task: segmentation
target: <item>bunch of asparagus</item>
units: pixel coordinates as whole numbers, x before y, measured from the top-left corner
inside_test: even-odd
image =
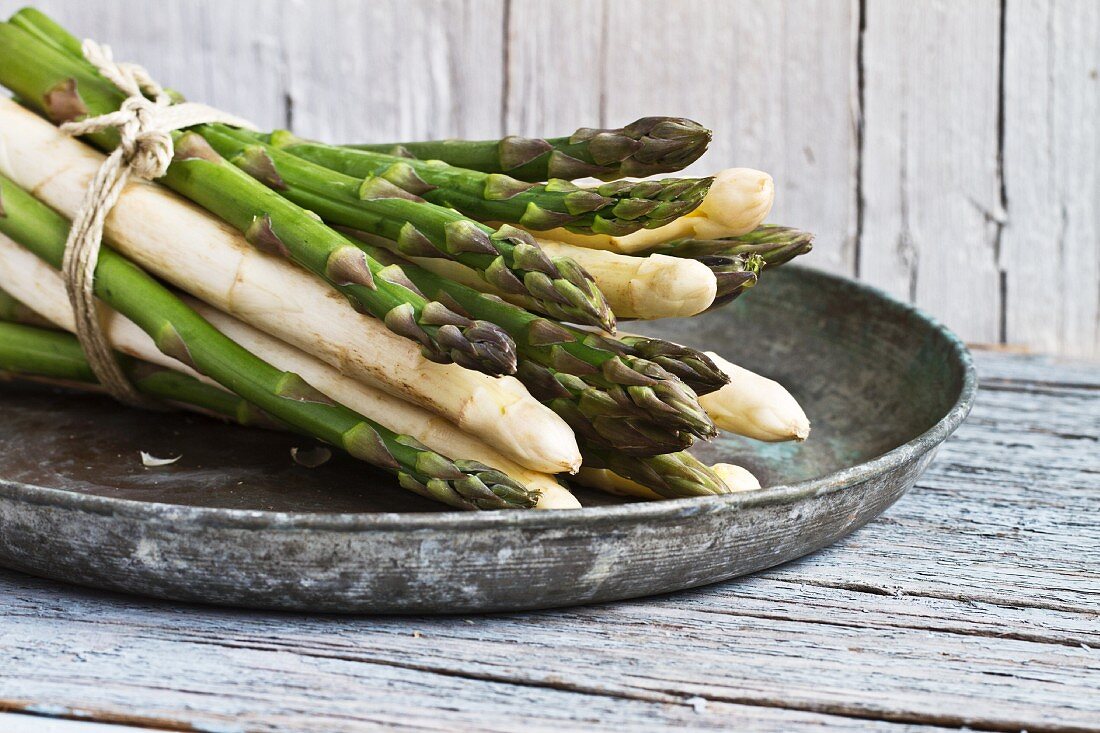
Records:
[[[608,491],[646,498],[703,496],[760,487],[750,473],[735,466],[702,464],[685,450],[725,429],[760,440],[802,440],[809,434],[807,417],[783,387],[708,353],[658,339],[616,333],[618,318],[692,316],[728,302],[757,284],[763,272],[810,250],[813,236],[791,228],[763,225],[775,194],[769,175],[748,169],[729,169],[707,178],[626,179],[681,170],[704,153],[712,133],[691,120],[652,117],[618,129],[581,129],[563,138],[327,145],[280,131],[260,133],[209,123],[173,133],[174,158],[165,176],[153,184],[130,184],[108,218],[94,281],[106,335],[133,385],[156,402],[204,412],[253,426],[296,431],[395,474],[400,487],[460,509],[579,507],[561,476]],[[25,8],[0,25],[0,81],[19,101],[0,100],[0,370],[24,377],[94,388],[95,378],[72,332],[76,328],[59,272],[70,224],[104,155],[120,143],[113,129],[70,139],[55,125],[117,111],[126,96],[84,58],[79,40],[41,13]],[[573,182],[582,176],[602,179],[592,186]]]

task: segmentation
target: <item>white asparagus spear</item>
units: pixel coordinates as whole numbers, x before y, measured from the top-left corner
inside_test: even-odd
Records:
[[[59,273],[31,252],[0,232],[0,288],[42,317],[59,327],[70,332],[75,332],[74,316]],[[100,305],[99,314],[104,331],[113,347],[120,352],[170,369],[177,370],[208,384],[217,384],[181,362],[160,352],[149,336],[132,322],[106,306]]]
[[[655,254],[647,256],[631,256],[577,246],[539,237],[539,243],[548,254],[573,258],[592,275],[616,315],[625,318],[653,319],[692,316],[705,310],[713,303],[717,288],[717,281],[711,269],[696,260]]]
[[[262,359],[281,369],[297,373],[310,384],[337,402],[378,421],[395,432],[410,435],[440,454],[452,457],[476,460],[502,471],[528,487],[542,491],[536,509],[577,508],[581,504],[550,475],[528,469],[503,456],[480,440],[461,430],[443,418],[377,389],[355,381],[323,362],[193,298],[185,298],[189,305],[227,336]]]
[[[541,237],[557,240],[588,248],[608,250],[626,254],[634,253],[673,239],[688,237],[703,239],[714,239],[745,234],[762,224],[772,207],[774,200],[774,183],[769,173],[747,168],[733,168],[721,171],[715,175],[715,180],[700,206],[692,212],[662,227],[654,229],[643,229],[621,236],[579,234],[560,228],[534,233]]]
[[[578,483],[613,494],[661,501],[665,498],[643,485],[606,469],[582,468],[575,477]],[[732,493],[759,489],[761,485],[752,473],[742,467],[726,463],[718,463],[711,467],[722,478]]]
[[[632,256],[586,248],[546,239],[535,238],[549,255],[572,257],[592,275],[614,313],[621,318],[653,319],[691,316],[706,310],[714,301],[718,283],[710,268],[695,260],[662,255]],[[505,293],[489,284],[474,271],[456,262],[439,258],[409,258],[416,264],[439,275],[484,292],[489,292],[517,305],[538,310],[525,296]]]
[[[761,441],[776,442],[791,440],[806,440],[810,431],[810,423],[805,413],[791,394],[780,384],[734,364],[711,352],[706,352],[718,368],[727,374],[732,381],[717,391],[699,397],[700,404],[719,428]]]
[[[138,264],[202,300],[333,365],[345,374],[441,415],[524,466],[549,473],[577,470],[581,458],[573,433],[560,417],[529,395],[516,378],[495,378],[454,365],[439,365],[424,359],[413,342],[393,334],[374,318],[356,313],[336,291],[292,263],[260,253],[226,224],[159,185],[139,181],[129,184],[106,222],[106,236],[113,246]],[[7,99],[0,99],[0,171],[64,215],[72,218],[104,156],[60,132],[54,126]]]
[[[336,369],[307,354],[192,298],[185,298],[189,305],[226,335],[263,360],[282,370],[296,373],[333,400],[375,420],[396,432],[412,436],[436,452],[450,457],[476,460],[502,471],[528,487],[542,492],[536,509],[577,508],[581,504],[550,475],[524,468],[439,416],[343,375]],[[0,287],[39,315],[71,333],[74,329],[73,315],[59,273],[32,253],[0,233]],[[182,372],[216,386],[212,381],[159,351],[149,336],[128,319],[102,304],[99,311],[109,340],[116,350],[142,360]]]

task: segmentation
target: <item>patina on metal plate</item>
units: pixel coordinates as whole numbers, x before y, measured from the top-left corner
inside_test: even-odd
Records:
[[[918,311],[859,284],[798,267],[784,267],[730,307],[694,319],[640,324],[637,329],[717,351],[736,362],[782,381],[800,401],[813,421],[812,437],[804,444],[766,445],[728,435],[696,450],[703,459],[737,462],[755,471],[767,489],[724,497],[634,503],[580,490],[585,509],[554,512],[448,512],[396,488],[392,479],[342,455],[314,470],[291,463],[290,447],[306,445],[301,438],[225,425],[202,417],[134,411],[100,397],[14,384],[0,386],[0,565],[54,579],[172,599],[265,608],[347,612],[435,613],[531,609],[627,598],[700,586],[773,566],[825,547],[880,514],[913,485],[939,445],[966,417],[977,385],[968,352],[954,335]],[[144,468],[138,452],[181,459],[168,467]]]

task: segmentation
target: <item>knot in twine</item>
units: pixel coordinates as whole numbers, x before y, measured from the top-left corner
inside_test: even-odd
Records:
[[[119,145],[102,163],[84,197],[70,229],[62,265],[62,274],[74,315],[75,333],[97,379],[113,397],[128,404],[149,407],[152,403],[140,394],[123,373],[103,331],[94,294],[94,277],[106,217],[114,206],[132,174],[144,180],[152,180],[165,175],[173,157],[172,131],[196,125],[217,122],[252,130],[257,129],[246,121],[202,104],[188,103],[173,104],[171,96],[139,65],[114,61],[109,47],[86,39],[82,46],[83,55],[108,80],[127,96],[118,111],[63,124],[60,129],[69,135],[78,136],[113,129],[118,131]]]

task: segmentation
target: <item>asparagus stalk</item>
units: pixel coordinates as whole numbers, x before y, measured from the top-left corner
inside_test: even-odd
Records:
[[[468,509],[523,508],[535,505],[536,495],[505,475],[474,461],[453,461],[427,448],[411,437],[397,433],[329,399],[295,373],[277,369],[230,340],[151,277],[110,249],[101,250],[95,274],[95,295],[134,322],[153,339],[159,351],[210,377],[264,412],[302,432],[343,449],[355,457],[395,473],[403,487],[455,507]],[[0,193],[4,214],[0,219],[0,232],[20,243],[57,269],[61,266],[68,232],[68,222],[0,175]]]
[[[409,435],[439,453],[458,455],[492,466],[540,494],[535,509],[574,508],[580,504],[553,476],[525,468],[443,418],[344,375],[317,359],[198,301],[184,296],[184,302],[226,336],[261,359],[284,371],[293,371],[334,401],[380,422],[392,431]],[[34,255],[0,233],[0,283],[19,293],[20,310],[10,318],[26,325],[46,324],[74,331],[74,321],[60,275]],[[152,340],[132,322],[111,309],[102,309],[104,330],[113,348],[150,366],[176,371],[204,384],[218,386],[215,382],[160,352]],[[251,421],[259,427],[286,427],[279,424]],[[244,414],[258,417],[261,413],[251,410]],[[22,302],[32,303],[35,311],[25,307]]]
[[[0,231],[0,286],[21,304],[25,312],[12,312],[7,320],[14,320],[26,325],[49,325],[71,332],[76,330],[74,315],[60,273],[33,253]],[[217,384],[190,366],[159,350],[148,334],[132,322],[111,309],[100,307],[99,314],[103,333],[116,351],[167,369],[177,370],[199,380],[212,384]],[[38,324],[31,318],[30,314],[38,318]]]
[[[708,352],[708,356],[730,379],[730,383],[717,391],[699,398],[701,403],[720,428],[754,439],[770,442],[807,439],[810,431],[810,424],[805,413],[794,398],[782,385],[729,362],[713,352]]]
[[[632,254],[649,250],[670,240],[686,238],[713,239],[742,235],[753,231],[764,221],[771,209],[774,199],[774,183],[768,173],[746,168],[732,168],[717,173],[709,190],[702,203],[690,213],[662,227],[651,229],[643,229],[623,236],[578,234],[565,228],[554,229],[540,234],[547,239],[553,239],[588,248],[601,249],[627,254]]]
[[[582,468],[577,477],[578,482],[584,485],[617,495],[653,500],[668,498],[648,486],[605,469],[593,468]],[[723,482],[727,490],[720,493],[734,493],[759,489],[761,484],[752,473],[742,467],[731,464],[720,463],[709,467],[711,472]],[[695,494],[684,494],[690,496]]]
[[[475,219],[511,223],[535,230],[564,227],[576,233],[623,235],[642,229],[663,226],[695,209],[703,199],[710,185],[710,179],[675,179],[636,181],[621,180],[592,187],[581,187],[563,179],[552,179],[543,184],[526,183],[501,173],[487,173],[450,166],[439,161],[427,162],[363,150],[357,150],[305,140],[285,131],[277,131],[265,137],[272,145],[331,170],[360,179],[383,178],[403,189],[430,202],[456,209]]]
[[[196,133],[177,131],[172,134],[176,157],[161,181],[236,227],[252,245],[270,254],[285,256],[318,275],[350,300],[353,305],[380,318],[391,330],[420,344],[426,357],[434,361],[455,363],[491,374],[509,374],[515,370],[512,342],[492,324],[473,322],[409,292],[399,284],[400,273],[388,271],[346,243],[345,239],[289,201],[277,195],[217,156]],[[8,23],[0,24],[0,81],[26,102],[58,123],[87,113],[95,115],[117,110],[125,96],[98,75],[88,62],[66,54]],[[110,149],[117,143],[117,136],[110,131],[87,136],[100,147]]]
[[[730,487],[733,492],[753,491],[761,488],[761,484],[755,475],[743,467],[734,464],[724,463],[718,463],[711,466],[712,470]]]
[[[508,224],[493,230],[452,210],[426,201],[379,176],[360,179],[340,174],[223,126],[201,127],[203,136],[220,154],[231,158],[232,162],[288,199],[312,211],[331,224],[350,227],[382,237],[393,250],[406,255],[453,260],[477,271],[483,279],[506,292],[525,296],[542,312],[560,319],[598,326],[613,332],[615,327],[614,315],[588,273],[571,260],[562,257],[548,258],[529,234]]]
[[[43,318],[7,292],[0,288],[0,320],[17,322],[32,326],[43,328],[50,328],[51,324],[47,319]]]
[[[763,225],[743,235],[714,239],[685,238],[673,239],[650,248],[645,252],[698,259],[706,257],[738,257],[759,256],[767,267],[776,267],[811,251],[814,239],[812,233],[785,226]]]
[[[0,318],[0,372],[36,381],[40,380],[88,389],[95,385],[95,378],[75,338],[59,331],[19,324],[3,322]],[[255,409],[246,401],[228,391],[173,370],[119,355],[124,371],[139,391],[164,403],[253,427],[280,428],[278,424],[257,422],[254,418]],[[528,486],[538,486],[541,491],[536,509],[580,508],[580,504],[566,488],[547,475],[535,474],[525,477],[520,474],[510,474],[513,478],[529,478]],[[487,446],[482,446],[487,453],[493,454]]]
[[[716,472],[686,452],[676,452],[663,455],[639,458],[614,451],[606,451],[588,448],[584,452],[584,470],[591,481],[593,470],[604,470],[640,485],[662,498],[677,498],[731,493],[730,488]],[[596,483],[597,488],[606,488],[612,482]]]
[[[541,139],[511,136],[498,140],[474,141],[458,140],[348,145],[349,148],[443,161],[455,166],[491,173],[505,173],[518,180],[536,182],[556,178],[571,180],[586,177],[610,180],[626,177],[642,177],[680,170],[698,159],[705,151],[712,137],[711,131],[688,119],[668,117],[646,117],[621,128],[609,129],[580,128],[567,137]]]
[[[488,319],[500,325],[516,342],[519,359],[517,375],[531,393],[561,415],[575,431],[602,446],[648,455],[668,451],[670,446],[680,447],[686,442],[680,431],[701,437],[713,437],[715,428],[698,405],[696,395],[679,378],[656,363],[642,358],[625,347],[615,348],[616,340],[558,324],[414,265],[403,262],[403,270],[418,290],[471,317]],[[374,242],[378,239],[365,234],[358,243],[371,256],[382,259],[388,254]]]
[[[227,336],[262,358],[280,368],[295,371],[329,397],[361,414],[374,418],[393,431],[409,435],[433,450],[446,455],[460,455],[499,470],[538,494],[536,509],[576,508],[581,505],[554,476],[522,466],[501,454],[498,450],[446,420],[410,403],[346,376],[323,362],[202,303],[188,298],[186,302]]]
[[[766,267],[775,267],[811,250],[814,238],[811,233],[788,227],[772,225],[763,225],[744,235],[715,239],[679,238],[657,245],[646,251],[650,254],[662,254],[693,259],[709,267],[718,281],[717,295],[711,308],[728,303],[756,283],[759,276]]]
[[[716,275],[704,264],[690,259],[661,255],[631,256],[579,247],[551,240],[539,239],[540,246],[548,253],[564,255],[584,266],[593,276],[615,313],[625,318],[649,319],[691,316],[706,310],[713,304],[718,286]],[[455,262],[446,260],[408,256],[410,261],[443,277],[455,280],[473,288],[490,293],[529,310],[539,310],[538,304],[527,297],[506,292],[488,283],[473,271]],[[337,227],[358,237],[364,233],[351,228]]]
[[[550,473],[576,470],[581,460],[574,434],[562,419],[532,397],[514,377],[492,378],[479,372],[426,360],[415,343],[391,332],[377,319],[356,313],[341,296],[312,275],[281,258],[264,255],[220,221],[159,185],[134,184],[127,187],[106,222],[106,238],[129,258],[179,288],[244,321],[318,357],[351,376],[439,414],[527,467]],[[87,184],[102,163],[103,156],[22,107],[0,97],[0,170],[65,216],[75,215],[85,195]]]
[[[0,319],[0,372],[16,376],[87,385],[97,385],[96,378],[75,337],[60,331]],[[167,403],[184,403],[202,412],[225,417],[247,426],[272,426],[270,418],[243,399],[230,392],[202,382],[188,375],[121,355],[117,355],[124,373],[141,393]]]

